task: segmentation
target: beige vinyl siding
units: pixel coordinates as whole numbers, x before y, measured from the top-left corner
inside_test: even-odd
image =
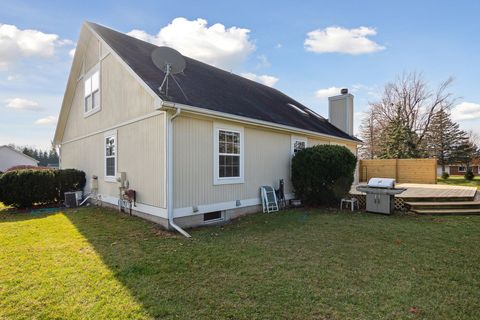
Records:
[[[137,191],[137,202],[153,206],[165,208],[165,175],[164,138],[165,113],[160,115],[137,122],[117,129],[117,172],[126,172],[131,188]],[[61,168],[77,168],[86,172],[88,181],[94,175],[98,176],[99,186],[99,193],[118,198],[118,183],[104,181],[105,160],[104,155],[104,133],[100,133],[80,140],[67,143],[61,146]]]
[[[329,140],[325,140],[314,138],[308,138],[308,146],[311,147],[317,145],[331,144]]]
[[[92,35],[88,41],[84,61],[84,66],[85,70],[84,71],[86,72],[94,66],[96,65],[99,60],[100,50],[100,45],[99,41],[96,37]]]
[[[141,117],[152,115],[155,111],[153,98],[145,89],[112,54],[108,54],[106,47],[103,45],[100,52],[98,39],[93,36],[86,38],[85,43],[78,43],[87,47],[83,56],[78,58],[85,61],[85,73],[100,62],[100,79],[101,110],[84,118],[84,79],[80,78],[76,84],[73,101],[66,122],[66,126],[61,145],[61,168],[76,168],[86,172],[88,182],[93,174],[99,177],[99,192],[104,195],[115,197],[119,196],[118,184],[104,181],[104,133],[114,127],[117,131],[117,172],[126,172],[131,188],[137,191],[137,202],[147,205],[166,208],[165,153],[165,113],[160,113],[151,117],[119,127],[119,125]],[[100,61],[100,54],[105,57]]]
[[[285,179],[287,193],[291,192],[291,186],[289,181],[290,171],[290,164],[291,136],[287,134],[281,134],[273,131],[263,130],[248,126],[244,126],[244,183],[238,184],[214,185],[213,162],[213,136],[214,120],[200,119],[185,116],[181,116],[174,120],[174,207],[178,208],[238,200],[259,198],[259,186],[264,185],[273,185],[277,187],[279,179]],[[230,124],[235,127],[239,124]]]
[[[141,84],[136,81],[133,77],[117,60],[113,55],[107,55],[101,62],[101,86],[100,90],[101,102],[101,111],[84,118],[84,83],[83,79],[79,80],[76,88],[73,103],[69,114],[65,131],[63,141],[67,141],[96,131],[111,126],[148,114],[154,111],[154,100],[151,95],[147,93]]]

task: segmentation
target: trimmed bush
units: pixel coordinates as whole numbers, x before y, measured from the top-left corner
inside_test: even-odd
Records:
[[[464,176],[465,179],[469,181],[473,180],[475,176],[472,170],[470,169],[468,169]]]
[[[296,153],[292,160],[292,182],[295,192],[296,197],[302,199],[304,203],[313,205],[318,204],[330,204],[337,203],[349,191],[354,179],[354,172],[357,160],[356,156],[346,147],[333,145],[320,145],[309,148],[307,148]]]
[[[6,205],[18,207],[30,207],[37,204],[48,204],[57,203],[63,200],[64,196],[64,192],[69,191],[82,190],[86,181],[84,172],[72,169],[62,170],[54,170],[50,169],[46,170],[23,169],[6,172],[0,176],[0,201]]]
[[[42,166],[21,165],[20,165],[16,165],[18,166],[14,166],[7,169],[6,172],[12,171],[29,169],[36,170],[50,170],[53,168],[50,168]]]
[[[82,190],[86,183],[86,177],[84,172],[74,169],[64,169],[60,170],[55,170],[56,180],[57,180],[58,196],[60,199],[64,199],[64,193],[67,192]]]
[[[441,176],[441,177],[443,180],[447,180],[448,179],[450,175],[446,172],[443,172]]]

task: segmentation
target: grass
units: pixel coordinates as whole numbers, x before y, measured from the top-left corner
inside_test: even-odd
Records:
[[[223,227],[209,227],[191,231],[193,239],[187,239],[164,232],[151,223],[101,208],[85,208],[40,215],[0,213],[0,319],[293,319],[477,319],[480,308],[480,249],[480,216],[462,217],[390,216],[321,210],[300,210],[248,216]]]
[[[471,181],[466,180],[463,176],[451,176],[446,180],[439,178],[438,177],[437,182],[440,184],[453,185],[460,186],[464,186],[475,187],[480,190],[480,176],[475,176],[473,180]]]

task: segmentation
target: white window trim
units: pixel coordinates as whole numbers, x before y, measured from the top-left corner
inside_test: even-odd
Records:
[[[117,130],[111,130],[113,131],[106,132],[104,135],[103,143],[104,155],[103,159],[104,167],[104,181],[109,182],[118,182],[116,181],[118,169],[118,147]],[[110,138],[108,137],[114,137],[115,141],[115,157],[114,155],[115,163],[115,172],[114,176],[107,176],[106,147],[106,138]]]
[[[99,106],[86,112],[85,111],[85,96],[83,93],[83,103],[82,105],[84,113],[84,118],[88,117],[100,111],[101,111],[102,106],[101,102],[102,100],[101,95],[102,97],[102,90],[101,81],[102,81],[101,77],[100,62],[94,66],[86,73],[85,73],[83,77],[83,82],[85,86],[85,80],[89,79],[94,73],[98,71],[99,77],[99,97],[100,103],[99,101]]]
[[[466,167],[464,166],[458,166],[458,172],[463,172],[461,173],[466,172]],[[463,170],[460,170],[460,168],[463,168]]]
[[[244,183],[244,158],[245,152],[244,145],[244,128],[242,127],[235,126],[218,123],[214,123],[213,138],[213,142],[214,150],[213,154],[214,158],[213,165],[213,173],[214,171],[213,183],[214,185],[235,184],[239,184]],[[218,137],[220,129],[222,130],[239,133],[240,135],[240,166],[239,170],[240,176],[238,177],[231,177],[219,178],[219,141]]]
[[[309,147],[308,146],[308,139],[304,137],[292,136],[291,137],[291,154],[292,158],[294,155],[294,146],[295,142],[304,142],[305,144],[305,148]]]

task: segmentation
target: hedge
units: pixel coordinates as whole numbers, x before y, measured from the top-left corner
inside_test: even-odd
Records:
[[[292,182],[295,194],[297,198],[302,199],[304,203],[312,205],[321,204],[328,204],[337,203],[349,191],[354,179],[354,172],[357,160],[356,156],[346,147],[334,145],[320,145],[307,148],[296,153],[292,160]]]
[[[57,170],[50,169],[46,170],[24,169],[6,172],[0,176],[0,201],[9,206],[22,207],[29,207],[39,204],[49,204],[58,203],[62,201],[64,197],[64,192],[80,190],[84,188],[86,181],[85,172],[73,169]]]

